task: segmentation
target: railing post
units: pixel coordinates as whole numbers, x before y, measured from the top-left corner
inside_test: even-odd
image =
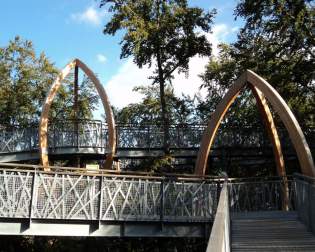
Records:
[[[28,137],[29,151],[33,150],[32,149],[32,143],[31,139],[32,139],[33,128],[29,128],[28,126],[27,130],[28,134]]]
[[[101,153],[103,150],[103,124],[101,121],[100,126],[100,141]],[[105,152],[106,152],[105,148],[104,151]]]
[[[148,126],[147,131],[147,137],[146,135],[147,139],[147,145],[148,145],[147,147],[150,151],[151,145],[150,147],[151,143],[150,134],[151,134],[150,130],[150,126],[148,124],[147,128]]]
[[[53,129],[53,148],[55,151],[56,147],[56,131],[55,133],[56,129],[55,124],[52,125]]]
[[[102,217],[102,213],[103,197],[102,191],[103,183],[103,176],[99,176],[100,181],[99,182],[99,191],[100,189],[99,197],[98,212],[98,227],[100,227]]]
[[[312,195],[311,188],[311,183],[308,181],[306,181],[306,182],[308,189],[308,201],[307,199],[308,205],[308,219],[309,219],[308,223],[308,227],[311,232],[313,232],[312,217],[312,206],[311,193]]]
[[[217,187],[217,194],[216,192],[217,196],[216,194],[217,205],[218,203],[220,198],[221,186],[221,182],[219,179],[216,183]]]
[[[162,225],[163,228],[164,214],[164,185],[165,181],[164,176],[161,181],[160,188],[160,195],[161,193],[160,202],[160,221]]]
[[[29,208],[29,219],[28,228],[30,227],[32,219],[33,207],[34,202],[34,198],[36,194],[36,182],[37,182],[36,178],[37,174],[36,171],[36,167],[33,174],[32,183],[31,192],[30,194],[31,196]]]

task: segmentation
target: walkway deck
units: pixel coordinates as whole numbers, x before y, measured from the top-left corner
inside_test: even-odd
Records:
[[[315,236],[307,230],[306,226],[298,220],[297,213],[293,211],[289,212],[278,211],[264,212],[237,213],[231,215],[231,223],[232,251],[236,252],[240,251],[244,252],[249,251],[265,251],[263,252],[272,251],[283,251],[287,252],[292,251],[315,251]]]

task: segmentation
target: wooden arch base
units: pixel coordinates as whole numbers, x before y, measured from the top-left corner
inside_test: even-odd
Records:
[[[98,79],[92,71],[82,62],[78,59],[74,59],[61,71],[49,90],[43,106],[40,120],[39,131],[39,145],[41,164],[49,171],[48,142],[47,134],[48,130],[48,118],[51,105],[54,98],[57,92],[61,85],[62,80],[65,79],[72,69],[76,67],[80,68],[91,80],[95,86],[100,97],[103,105],[106,117],[106,121],[108,125],[109,149],[109,153],[107,153],[106,158],[104,165],[104,169],[110,169],[112,166],[114,154],[116,150],[116,139],[115,124],[112,110],[109,102],[108,97],[102,85]]]
[[[315,169],[312,155],[303,133],[294,115],[288,106],[276,90],[266,81],[260,76],[249,70],[247,70],[234,84],[226,94],[218,105],[209,122],[202,139],[195,167],[195,174],[200,175],[204,175],[206,171],[207,162],[211,147],[218,128],[225,114],[238,95],[241,89],[248,83],[252,89],[256,98],[259,107],[264,106],[260,110],[265,112],[264,120],[269,126],[267,127],[268,133],[273,135],[273,139],[272,141],[275,154],[278,152],[279,156],[275,155],[278,171],[283,162],[283,158],[280,144],[268,106],[265,99],[267,99],[280,117],[289,133],[292,142],[297,153],[303,175],[315,177]]]

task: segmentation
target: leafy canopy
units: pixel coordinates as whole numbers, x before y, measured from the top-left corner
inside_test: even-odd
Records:
[[[231,85],[238,76],[247,69],[251,69],[269,81],[276,89],[293,110],[294,113],[302,124],[309,125],[314,125],[315,89],[314,77],[315,75],[315,59],[314,55],[315,41],[315,36],[314,32],[315,26],[315,7],[311,5],[311,1],[303,0],[292,0],[288,1],[278,0],[261,0],[257,1],[241,0],[237,6],[235,11],[236,17],[241,17],[245,19],[245,26],[240,30],[237,41],[230,45],[221,45],[221,52],[218,58],[212,58],[209,63],[203,76],[204,83],[209,89],[209,103],[213,98],[217,101],[220,98],[212,96],[212,91],[220,87],[224,90]],[[224,91],[218,96],[222,96]]]
[[[119,1],[113,0],[102,0],[100,5],[111,4],[109,10],[114,13],[112,18],[105,26],[104,33],[114,35],[119,30],[124,30],[125,32],[121,42],[122,46],[121,54],[121,58],[125,58],[132,55],[136,64],[141,67],[147,64],[151,67],[153,59],[157,59],[159,53],[163,69],[163,79],[170,79],[173,72],[177,69],[184,72],[188,71],[189,58],[197,54],[202,55],[211,55],[211,44],[206,40],[205,32],[211,32],[210,27],[215,11],[205,13],[201,8],[193,7],[188,7],[187,0],[140,0],[136,1],[128,0]]]
[[[49,89],[58,74],[58,70],[49,60],[43,52],[38,57],[35,52],[31,41],[24,40],[17,36],[14,40],[10,41],[8,45],[0,48],[0,125],[5,126],[19,125],[25,126],[31,123],[37,123],[40,117],[42,105]],[[51,117],[57,119],[69,119],[73,118],[73,111],[72,107],[73,101],[73,75],[70,75],[64,82],[60,88],[51,108]],[[83,76],[79,87],[80,91],[79,102],[79,117],[88,118],[92,118],[92,112],[97,104],[97,97],[93,86],[89,79]]]

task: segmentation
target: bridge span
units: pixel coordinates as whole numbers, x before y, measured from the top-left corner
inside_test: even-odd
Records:
[[[214,251],[226,252],[235,251],[283,251],[287,252],[292,251],[315,251],[315,179],[304,175],[295,174],[293,178],[283,177],[280,184],[270,180],[264,180],[259,182],[263,186],[258,189],[254,181],[231,183],[227,179],[222,188],[214,222],[211,233],[207,249],[207,252]],[[278,204],[273,204],[271,198],[279,200]],[[278,186],[278,190],[273,189]],[[243,201],[243,205],[238,203]]]
[[[50,171],[45,171],[38,165],[1,164],[0,175],[0,235],[34,235],[57,236],[150,237],[208,237],[214,221],[213,233],[216,229],[218,216],[221,210],[219,199],[225,181],[228,196],[227,207],[231,213],[258,213],[280,211],[291,211],[298,214],[300,220],[306,224],[310,230],[315,231],[314,204],[315,191],[313,185],[304,176],[236,179],[227,179],[211,177],[201,177],[190,175],[172,175],[156,176],[146,173],[131,174],[127,172],[121,173],[113,171],[97,171],[75,168],[50,167]]]
[[[146,175],[123,175],[75,169],[71,170],[62,168],[52,167],[50,172],[44,172],[41,167],[28,165],[1,164],[0,175],[0,235],[37,235],[60,236],[111,236],[122,237],[126,236],[133,237],[204,237],[208,234],[214,217],[220,185],[218,179],[191,177],[158,177]]]
[[[103,158],[105,154],[109,152],[108,137],[108,129],[107,124],[96,120],[82,120],[78,121],[70,121],[56,122],[48,126],[48,150],[51,157],[62,158],[66,158],[70,155],[79,155],[98,159]],[[233,157],[252,156],[252,157],[264,155],[270,157],[272,156],[271,144],[264,130],[251,127],[231,127],[227,129],[220,129],[212,149],[212,157],[220,157],[227,154]],[[116,127],[116,143],[117,149],[114,157],[121,159],[163,156],[163,128],[155,125],[117,125]],[[19,126],[5,127],[0,131],[0,162],[16,162],[34,160],[39,160],[38,133],[38,125],[32,125],[24,127]],[[199,149],[201,138],[206,125],[172,125],[170,128],[170,149],[173,156],[179,158],[195,158]],[[285,130],[280,129],[279,132],[283,148],[286,155],[291,157],[296,155],[292,147],[290,140],[287,136]],[[315,129],[311,128],[307,128],[304,132],[312,150],[315,150]]]

